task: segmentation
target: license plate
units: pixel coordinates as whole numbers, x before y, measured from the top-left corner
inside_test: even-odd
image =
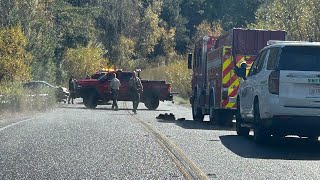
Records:
[[[309,90],[309,94],[312,95],[320,95],[320,85],[314,85],[310,87]]]

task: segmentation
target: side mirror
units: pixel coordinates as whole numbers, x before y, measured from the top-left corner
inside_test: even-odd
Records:
[[[192,69],[192,55],[190,52],[188,55],[188,69]]]
[[[239,77],[244,78],[242,79],[246,80],[246,67],[243,66],[239,67],[236,66],[234,69],[235,74]]]

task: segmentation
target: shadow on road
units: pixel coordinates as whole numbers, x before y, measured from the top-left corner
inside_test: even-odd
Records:
[[[68,109],[89,109],[85,107],[72,106],[60,106],[57,108]]]
[[[276,140],[272,140],[268,145],[258,145],[253,142],[252,136],[246,138],[234,135],[227,135],[225,136],[220,136],[220,139],[223,145],[234,153],[242,157],[246,158],[269,159],[295,160],[320,160],[320,142],[313,142],[307,139],[291,137],[288,137]]]
[[[230,131],[234,131],[234,125],[230,126],[232,127],[223,126],[213,125],[208,121],[198,122],[199,121],[189,120],[168,120],[158,119],[158,122],[165,123],[174,123],[179,126],[185,129],[195,129],[212,130],[219,130]]]
[[[59,106],[59,108],[68,109],[79,109],[94,110],[108,110],[112,111],[111,107],[98,107],[94,109],[90,109],[85,107],[73,106]],[[170,110],[158,109],[154,110],[142,109],[137,109],[138,113],[140,111],[168,111]],[[132,111],[132,108],[120,108],[117,110],[122,111],[124,110],[129,111],[127,110]]]

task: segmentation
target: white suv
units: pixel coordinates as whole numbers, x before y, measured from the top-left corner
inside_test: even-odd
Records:
[[[238,75],[246,79],[240,83],[238,92],[237,105],[236,124],[237,134],[241,136],[248,136],[251,127],[253,129],[255,142],[260,143],[266,142],[268,138],[272,135],[277,137],[289,135],[297,135],[301,137],[308,137],[317,140],[320,135],[320,43],[299,42],[281,41],[266,47],[260,51],[251,67],[247,76]]]

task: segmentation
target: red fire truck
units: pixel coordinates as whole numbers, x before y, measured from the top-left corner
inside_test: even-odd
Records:
[[[192,95],[190,98],[190,102],[192,105],[192,109],[193,119],[197,121],[203,121],[205,115],[209,115],[210,121],[222,125],[231,125],[236,109],[236,98],[240,80],[236,75],[233,69],[243,63],[247,63],[247,69],[249,69],[255,57],[261,49],[267,45],[267,41],[272,40],[286,40],[286,32],[281,30],[277,31],[266,30],[248,29],[234,28],[225,34],[217,38],[208,36],[204,37],[195,44],[194,52],[194,56],[191,54],[188,55],[188,68],[193,69],[192,88]]]

